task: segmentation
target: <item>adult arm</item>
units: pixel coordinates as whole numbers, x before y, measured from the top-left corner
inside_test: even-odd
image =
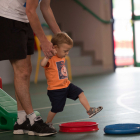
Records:
[[[50,1],[52,0],[42,0],[40,4],[40,8],[43,16],[45,20],[54,34],[56,34],[60,32],[61,32],[61,31],[55,19],[54,15],[50,6]]]
[[[53,46],[51,42],[48,41],[41,26],[38,16],[36,12],[36,9],[38,5],[38,0],[27,0],[26,3],[26,14],[30,23],[31,26],[34,32],[38,38],[41,44],[41,46],[46,58],[51,58],[54,54],[55,56],[55,50],[51,47]]]

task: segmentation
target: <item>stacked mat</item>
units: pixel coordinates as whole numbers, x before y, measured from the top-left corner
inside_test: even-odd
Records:
[[[13,130],[14,123],[16,122],[17,118],[17,102],[3,90],[0,87],[0,129],[9,130]],[[35,113],[38,117],[40,115],[39,112],[35,111]]]

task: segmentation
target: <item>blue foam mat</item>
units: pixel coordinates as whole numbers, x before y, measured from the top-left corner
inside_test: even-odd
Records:
[[[140,124],[130,123],[126,123],[122,124],[118,124],[108,125],[104,128],[104,132],[107,134],[133,134],[140,133]]]

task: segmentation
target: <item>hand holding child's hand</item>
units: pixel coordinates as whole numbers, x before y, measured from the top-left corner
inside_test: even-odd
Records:
[[[53,55],[56,55],[57,53],[58,52],[54,49],[51,50],[53,51],[51,51]]]
[[[43,52],[46,58],[49,59],[55,55],[56,55],[57,51],[53,48],[53,44],[50,42],[45,43],[47,42],[43,43],[42,42],[41,47]]]

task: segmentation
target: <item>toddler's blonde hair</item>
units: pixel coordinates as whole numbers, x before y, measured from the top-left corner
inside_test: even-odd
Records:
[[[64,43],[68,45],[72,45],[73,47],[73,40],[69,37],[67,33],[63,32],[59,32],[61,33],[57,33],[56,36],[55,34],[51,40],[52,44],[54,45],[58,45],[59,47],[59,45]]]

